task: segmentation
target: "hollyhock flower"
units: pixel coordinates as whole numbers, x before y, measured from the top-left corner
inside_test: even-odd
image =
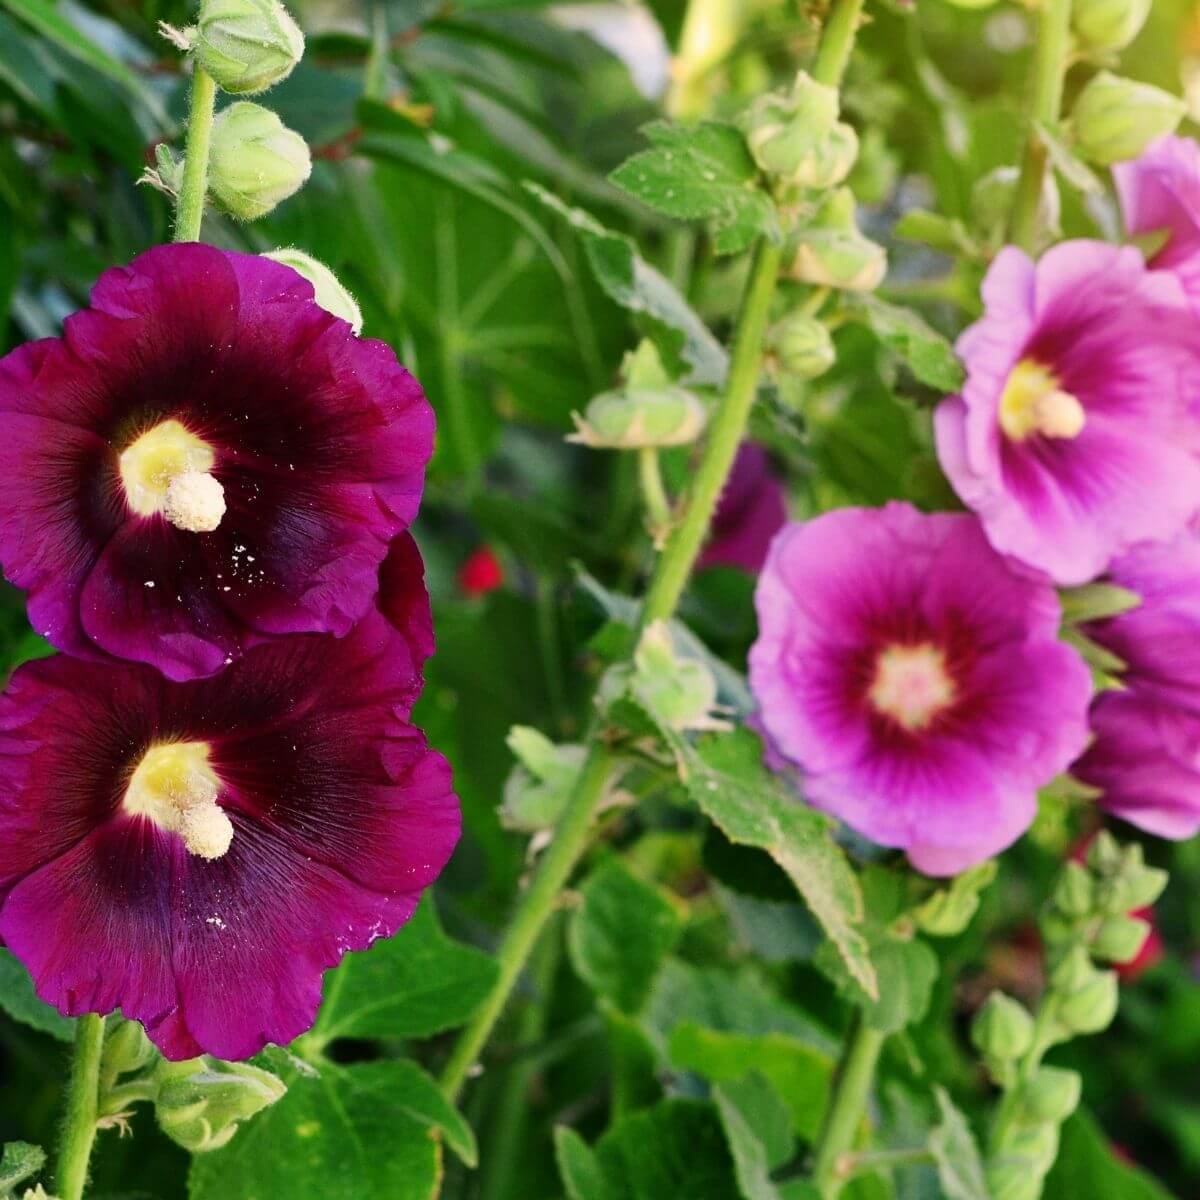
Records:
[[[143,1023],[153,1042],[172,1060],[210,1053],[231,1060],[248,1058],[269,1042],[286,1043],[310,1027],[319,1007],[323,970],[401,927],[445,864],[459,835],[460,817],[448,766],[408,721],[433,639],[419,556],[407,535],[400,536],[383,567],[379,602],[345,638],[301,634],[256,646],[216,677],[177,683],[141,664],[104,664],[61,656],[20,667],[0,701],[0,938],[29,970],[40,997],[66,1015],[117,1010]]]
[[[1114,165],[1113,174],[1127,231],[1132,235],[1167,231],[1167,240],[1149,261],[1152,268],[1168,270],[1176,274],[1194,302],[1200,302],[1200,145],[1190,138],[1169,136],[1156,140],[1138,159]]]
[[[1022,251],[1010,247],[998,254],[983,284],[984,317],[962,335],[957,348],[969,372],[962,394],[943,401],[935,415],[938,456],[958,495],[978,514],[994,547],[1065,585],[1081,584],[1099,574],[1113,557],[1139,541],[1166,539],[1179,532],[1200,506],[1200,461],[1196,457],[1198,426],[1191,406],[1200,398],[1200,347],[1180,284],[1170,273],[1147,271],[1137,249],[1076,240],[1052,248],[1035,265]]]
[[[923,515],[908,504],[893,503],[880,510],[845,509],[785,528],[774,541],[756,593],[760,635],[750,654],[750,680],[762,722],[778,750],[801,769],[806,798],[875,842],[905,849],[914,866],[930,875],[953,874],[1003,849],[1024,831],[1036,815],[1036,790],[1066,768],[1084,746],[1091,679],[1081,656],[1056,639],[1061,610],[1051,585],[1015,574],[989,546],[977,519],[964,514]]]
[[[458,573],[459,586],[464,595],[471,597],[482,596],[501,587],[504,582],[503,568],[492,550],[486,546],[481,546],[470,555],[461,566]]]
[[[1200,833],[1200,535],[1190,530],[1169,542],[1139,546],[1113,563],[1108,578],[1142,596],[1141,605],[1114,617],[1086,625],[1085,634],[1124,661],[1123,690],[1103,692],[1094,703],[1091,718],[1095,739],[1071,773],[1100,790],[1099,806],[1144,830],[1167,838],[1184,839]]]
[[[761,446],[746,441],[740,447],[711,524],[712,535],[699,560],[699,566],[730,566],[755,575],[765,562],[772,538],[787,521],[785,494],[782,486],[772,471],[767,453]]]
[[[310,632],[345,634],[370,606],[389,541],[415,517],[432,442],[433,417],[419,387],[383,343],[355,338],[349,326],[314,303],[312,284],[280,263],[197,244],[160,246],[98,279],[88,308],[67,319],[62,338],[30,343],[0,361],[0,557],[8,580],[29,591],[30,622],[56,646],[76,655],[117,657],[151,664],[176,680],[208,675],[269,636]]]

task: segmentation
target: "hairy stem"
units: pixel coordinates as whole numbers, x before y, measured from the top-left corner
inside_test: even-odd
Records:
[[[177,203],[174,242],[193,242],[199,240],[206,195],[211,134],[215,108],[216,86],[214,80],[196,64],[194,68],[190,99],[189,115],[184,152],[185,156],[183,175]]]
[[[848,1177],[844,1160],[853,1146],[854,1139],[863,1117],[877,1062],[885,1040],[884,1034],[867,1026],[860,1016],[846,1046],[815,1152],[813,1179],[822,1200],[833,1200],[840,1192]]]
[[[96,1014],[86,1014],[78,1019],[74,1049],[66,1096],[66,1109],[58,1154],[55,1191],[61,1200],[82,1200],[91,1153],[97,1130],[99,1080],[104,1033],[104,1019]]]
[[[1010,226],[1010,239],[1031,254],[1037,250],[1038,214],[1044,186],[1047,164],[1046,151],[1036,129],[1036,123],[1051,124],[1058,120],[1070,45],[1070,0],[1042,0],[1038,8],[1030,122]]]

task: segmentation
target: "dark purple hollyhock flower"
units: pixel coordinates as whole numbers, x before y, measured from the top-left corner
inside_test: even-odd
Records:
[[[0,557],[7,578],[29,592],[30,622],[60,650],[91,657],[105,654],[146,663],[179,680],[208,675],[272,635],[325,631],[343,637],[370,606],[389,541],[411,523],[418,506],[435,423],[419,386],[383,343],[355,338],[349,325],[315,304],[311,284],[278,262],[197,244],[159,246],[98,279],[89,307],[66,320],[63,337],[27,344],[0,361]]]
[[[308,1029],[317,1015],[324,969],[400,928],[445,864],[459,836],[460,814],[447,765],[408,719],[433,642],[419,554],[407,535],[401,535],[384,565],[378,603],[347,636],[301,635],[256,646],[216,677],[180,683],[140,664],[102,664],[61,656],[20,667],[0,701],[0,938],[29,969],[39,995],[66,1015],[116,1010],[142,1022],[154,1043],[172,1060],[210,1053],[231,1060],[248,1058],[269,1042],[286,1043]]]
[[[772,471],[766,450],[757,444],[745,442],[740,447],[713,519],[711,537],[700,558],[698,566],[731,566],[755,575],[762,567],[773,537],[788,519],[783,487]]]

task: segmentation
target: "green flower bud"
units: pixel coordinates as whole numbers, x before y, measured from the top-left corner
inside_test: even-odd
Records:
[[[1101,166],[1136,158],[1152,140],[1174,131],[1187,109],[1182,100],[1161,89],[1103,71],[1094,76],[1079,95],[1072,113],[1071,122],[1078,149],[1085,158]]]
[[[1127,902],[1124,907],[1124,911],[1148,907],[1159,899],[1169,880],[1168,874],[1165,870],[1141,865],[1140,861],[1124,881]]]
[[[832,193],[810,225],[801,230],[798,236],[796,252],[790,271],[792,278],[813,284],[857,291],[873,291],[883,280],[887,267],[886,251],[857,230],[855,198],[849,189],[843,188]]]
[[[1057,1124],[1046,1122],[1040,1124],[1012,1127],[1003,1139],[1000,1149],[1003,1158],[1010,1161],[1021,1161],[1027,1171],[1040,1179],[1052,1167],[1058,1151],[1059,1131]]]
[[[557,745],[538,731],[526,726],[513,726],[506,741],[518,760],[505,785],[500,813],[501,823],[507,828],[532,834],[553,825],[564,807],[585,755],[584,748],[577,744]]]
[[[1081,863],[1070,861],[1064,866],[1053,894],[1053,900],[1059,911],[1068,917],[1078,918],[1087,916],[1092,912],[1095,900],[1095,890],[1091,874]]]
[[[1043,1179],[1038,1175],[1031,1172],[1029,1164],[1022,1161],[1011,1161],[1007,1159],[987,1164],[986,1173],[987,1194],[993,1200],[1041,1200]]]
[[[755,161],[763,172],[797,183],[796,174],[810,169],[811,161],[837,123],[838,111],[838,94],[835,88],[817,83],[806,72],[800,71],[790,94],[772,93],[762,96],[749,110],[744,121],[747,144]]]
[[[313,284],[315,302],[331,314],[348,322],[356,335],[361,332],[363,321],[361,312],[355,300],[328,267],[305,253],[294,248],[282,248],[262,255],[290,267]]]
[[[209,188],[212,199],[238,220],[254,220],[269,212],[299,189],[311,174],[311,159],[308,147],[300,135],[285,127],[275,112],[249,102],[236,102],[217,115],[212,131]]]
[[[973,1045],[987,1057],[1002,1062],[1010,1062],[1019,1058],[1029,1050],[1033,1036],[1033,1019],[1021,1003],[999,991],[993,991],[972,1022],[970,1034]]]
[[[1140,951],[1150,931],[1149,922],[1132,916],[1121,915],[1106,917],[1093,939],[1091,948],[1094,956],[1100,960],[1115,963],[1126,963],[1132,961]]]
[[[774,352],[780,368],[786,374],[804,380],[816,378],[832,367],[836,359],[836,352],[828,328],[819,320],[802,312],[797,312],[785,317],[768,333],[768,344]]]
[[[676,654],[668,625],[663,621],[655,621],[644,631],[634,655],[634,669],[630,689],[634,697],[660,724],[675,730],[712,728],[714,723],[710,715],[716,704],[717,686],[712,670],[700,661],[682,658]]]
[[[786,180],[793,185],[818,190],[828,189],[844,181],[855,164],[859,149],[858,138],[853,128],[845,123],[838,122],[823,139],[816,144]]]
[[[1077,1108],[1081,1094],[1081,1077],[1077,1072],[1054,1067],[1042,1066],[1028,1079],[1021,1084],[1018,1097],[1021,1113],[1027,1122],[1033,1124],[1047,1123],[1058,1125],[1065,1121]]]
[[[1095,837],[1088,849],[1087,864],[1090,869],[1100,875],[1111,875],[1119,869],[1123,860],[1122,849],[1112,834],[1102,829]]]
[[[705,428],[708,411],[695,395],[681,387],[668,385],[655,388],[630,387],[601,394],[589,403],[583,417],[573,414],[577,431],[566,440],[597,448],[630,449],[684,445],[693,442]]]
[[[243,95],[255,94],[274,86],[288,76],[303,54],[304,38],[299,28],[279,0],[203,0],[190,47],[198,63],[225,92]]]
[[[226,1063],[206,1056],[181,1063],[164,1063],[159,1072],[159,1088],[155,1101],[156,1115],[165,1134],[193,1154],[218,1149],[232,1139],[239,1124],[279,1100],[286,1092],[286,1085],[275,1075],[246,1063]]]
[[[140,1022],[110,1017],[110,1022],[115,1022],[115,1027],[106,1033],[103,1049],[102,1074],[111,1079],[137,1071],[150,1064],[157,1057],[157,1052],[147,1037]]]
[[[1056,1012],[1059,1022],[1069,1033],[1081,1035],[1101,1032],[1112,1022],[1118,1008],[1118,985],[1115,971],[1093,971],[1091,978],[1076,989],[1058,997]]]
[[[1082,48],[1091,53],[1102,53],[1122,50],[1132,42],[1143,26],[1150,12],[1152,0],[1073,0],[1071,14],[1073,30]]]

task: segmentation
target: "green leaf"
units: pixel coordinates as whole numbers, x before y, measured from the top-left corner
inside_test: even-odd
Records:
[[[1043,1194],[1048,1199],[1056,1197],[1086,1197],[1098,1200],[1170,1200],[1170,1193],[1146,1173],[1119,1160],[1114,1153],[1108,1140],[1092,1116],[1084,1110],[1079,1110],[1063,1125],[1059,1155],[1053,1168],[1047,1177]]]
[[[557,1126],[554,1131],[554,1140],[557,1165],[569,1200],[618,1200],[610,1189],[608,1180],[594,1152],[577,1132],[566,1126]]]
[[[675,908],[659,889],[633,875],[618,858],[612,857],[591,873],[582,890],[582,901],[569,926],[568,943],[575,970],[596,993],[607,998],[624,1012],[635,1013],[644,1006],[665,956],[673,949],[680,932],[680,920]]]
[[[1062,608],[1062,619],[1064,624],[1076,624],[1100,620],[1122,614],[1139,606],[1143,599],[1138,593],[1111,583],[1099,582],[1060,590],[1059,595]]]
[[[41,1147],[23,1142],[12,1142],[4,1144],[0,1164],[0,1196],[5,1195],[21,1184],[32,1179],[44,1168],[47,1156]]]
[[[436,1196],[442,1173],[441,1136],[470,1163],[476,1157],[470,1129],[444,1099],[437,1085],[409,1061],[381,1061],[341,1067],[325,1062],[318,1073],[293,1070],[285,1097],[253,1119],[225,1148],[194,1157],[189,1182],[191,1200],[420,1200]]]
[[[610,230],[585,211],[568,205],[547,190],[532,182],[525,182],[530,193],[565,219],[583,240],[590,265],[601,287],[615,302],[630,311],[648,318],[653,325],[671,331],[682,339],[679,353],[690,368],[684,382],[720,387],[728,371],[728,356],[712,334],[671,283],[639,256],[633,242],[627,237]]]
[[[748,1075],[742,1080],[717,1086],[712,1092],[733,1159],[735,1174],[743,1197],[747,1200],[780,1200],[779,1192],[770,1178],[770,1171],[792,1158],[795,1148],[789,1125],[788,1111],[769,1083],[759,1075]]]
[[[930,1134],[929,1147],[934,1157],[942,1193],[947,1200],[990,1200],[985,1180],[983,1164],[973,1135],[965,1119],[953,1103],[944,1089],[937,1087],[935,1093],[940,1112],[940,1120]],[[1068,1192],[1061,1195],[1097,1196],[1109,1194],[1100,1192]],[[1048,1191],[1047,1195],[1061,1194]]]
[[[629,1200],[742,1200],[722,1125],[713,1106],[688,1100],[672,1099],[620,1121],[602,1137],[596,1147],[596,1156],[615,1196]]]
[[[852,300],[853,308],[883,343],[902,358],[920,382],[944,392],[955,391],[963,383],[964,371],[949,341],[925,322],[920,316],[908,309],[889,304],[871,295],[861,295]]]
[[[0,949],[0,1007],[11,1017],[61,1041],[70,1042],[74,1037],[74,1021],[61,1015],[37,997],[29,974],[21,963],[7,950]]]
[[[337,1038],[389,1038],[424,1037],[464,1024],[488,993],[497,972],[493,959],[477,949],[453,941],[442,932],[431,897],[425,897],[412,920],[394,936],[364,952],[349,954],[336,970],[327,974],[320,1017],[306,1040],[319,1049]]]
[[[777,241],[781,237],[778,215],[771,200],[758,185],[758,173],[741,133],[733,126],[715,122],[687,125],[659,121],[646,126],[643,131],[654,147],[631,157],[611,174],[612,181],[649,206],[672,217],[685,220],[712,219],[717,233],[713,244],[719,254],[743,251],[762,233]]]
[[[869,997],[878,996],[876,979],[861,926],[864,915],[862,896],[855,875],[842,851],[833,840],[829,819],[788,795],[762,764],[761,741],[746,729],[706,737],[693,747],[679,739],[677,749],[687,769],[686,787],[697,804],[731,841],[765,850],[787,873],[844,961],[845,968]]]

